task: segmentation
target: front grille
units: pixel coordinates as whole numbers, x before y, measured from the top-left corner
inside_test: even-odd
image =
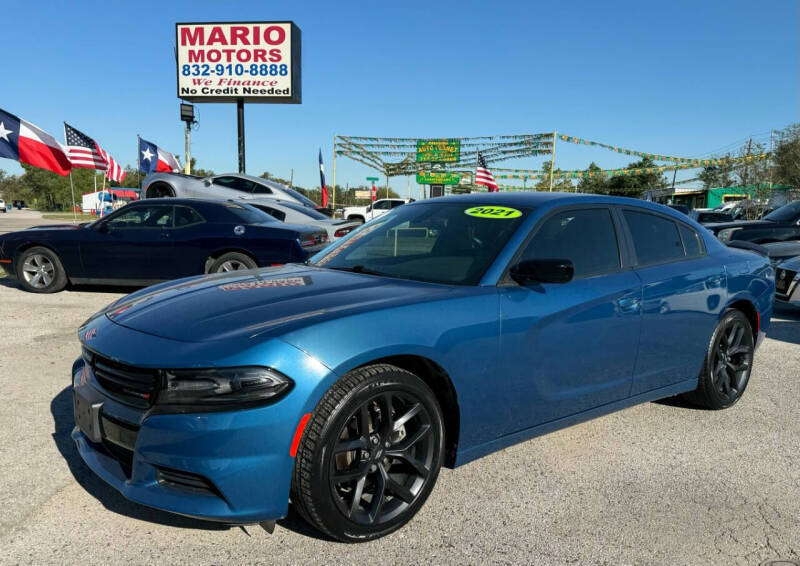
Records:
[[[157,369],[140,368],[123,364],[84,349],[84,357],[91,367],[96,380],[103,389],[113,398],[126,404],[141,408],[146,408],[152,405],[160,385],[160,377]]]
[[[157,481],[161,484],[180,489],[190,491],[197,493],[203,493],[219,497],[223,497],[218,489],[206,478],[200,475],[188,472],[162,467],[157,467]]]

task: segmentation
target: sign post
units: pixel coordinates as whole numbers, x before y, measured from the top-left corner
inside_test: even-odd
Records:
[[[245,173],[244,102],[288,104],[301,104],[301,31],[293,21],[280,22],[202,22],[176,23],[176,51],[177,97],[190,102],[235,102],[237,106],[238,153],[239,173]]]

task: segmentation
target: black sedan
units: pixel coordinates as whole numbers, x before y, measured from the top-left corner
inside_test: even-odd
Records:
[[[705,224],[706,228],[712,231],[721,241],[726,242],[738,240],[752,242],[757,244],[798,239],[800,238],[800,201],[794,201],[783,206],[766,215],[761,220],[727,222],[721,223]]]
[[[50,293],[62,290],[68,283],[83,284],[145,285],[192,275],[221,272],[302,261],[327,244],[327,232],[308,227],[282,224],[263,212],[241,202],[170,198],[146,200],[129,204],[104,218],[91,223],[40,226],[0,236],[0,264],[11,277],[17,278],[26,290],[39,293]]]

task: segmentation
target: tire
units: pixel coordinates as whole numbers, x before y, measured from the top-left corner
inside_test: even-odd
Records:
[[[243,253],[237,252],[230,252],[224,254],[212,262],[209,273],[220,273],[234,271],[239,271],[253,269],[258,267],[255,261],[249,256]]]
[[[147,188],[146,193],[146,198],[168,198],[175,197],[175,192],[173,188],[168,184],[163,182],[157,182],[152,184]]]
[[[17,278],[27,291],[37,293],[54,293],[63,290],[67,284],[67,276],[59,257],[51,250],[44,247],[37,246],[25,250],[19,257],[16,268]]]
[[[297,451],[292,486],[292,504],[309,523],[327,535],[344,542],[362,542],[385,536],[406,524],[422,506],[432,490],[441,467],[444,453],[444,433],[442,413],[435,396],[428,386],[417,376],[392,365],[381,364],[354,369],[335,383],[318,404],[307,424]]]
[[[724,409],[733,406],[742,396],[748,383],[752,367],[755,343],[751,326],[746,316],[739,310],[729,309],[723,316],[712,335],[699,379],[698,388],[694,391],[684,395],[687,400],[699,406],[714,410]]]

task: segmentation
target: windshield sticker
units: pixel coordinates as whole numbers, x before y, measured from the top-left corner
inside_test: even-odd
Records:
[[[302,276],[298,277],[292,277],[245,281],[218,286],[220,290],[225,291],[248,290],[262,288],[293,287],[296,286],[305,286],[311,284],[311,278],[307,276]]]
[[[522,215],[522,211],[512,208],[498,206],[480,206],[466,209],[464,213],[470,216],[481,218],[509,219],[519,217]]]

